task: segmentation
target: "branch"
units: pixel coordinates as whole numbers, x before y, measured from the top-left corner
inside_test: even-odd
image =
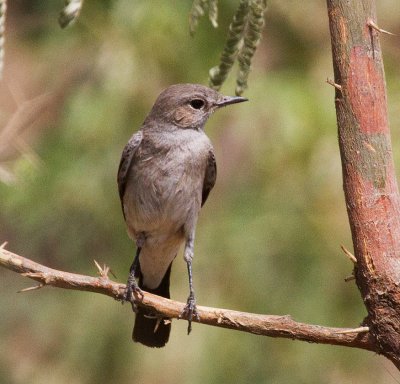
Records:
[[[198,306],[199,319],[194,321],[201,323],[265,336],[286,338],[322,344],[338,345],[375,351],[376,348],[370,335],[368,327],[348,328],[336,328],[305,324],[294,321],[290,316],[279,316],[254,314],[230,310]],[[0,266],[21,274],[39,282],[39,285],[22,291],[37,289],[47,285],[54,287],[99,293],[112,297],[117,300],[122,300],[126,285],[111,281],[104,273],[99,277],[93,277],[65,272],[52,269],[10,252],[0,246]],[[144,292],[144,298],[135,304],[151,309],[160,316],[179,319],[185,304]]]
[[[346,204],[353,241],[354,256],[344,249],[345,253],[356,263],[354,275],[368,313],[365,323],[369,326],[371,335],[380,353],[389,358],[400,370],[400,198],[393,158],[387,109],[385,76],[379,35],[385,31],[377,26],[375,0],[350,1],[344,0],[327,0],[328,12],[333,56],[334,84],[340,84],[340,89],[336,87],[335,98],[339,144],[343,174],[343,182]]]

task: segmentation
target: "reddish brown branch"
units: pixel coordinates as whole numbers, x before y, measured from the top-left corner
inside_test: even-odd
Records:
[[[198,322],[201,323],[265,336],[287,338],[315,343],[337,345],[352,347],[374,351],[375,348],[366,327],[353,328],[336,328],[305,324],[294,321],[288,316],[261,315],[223,309],[198,306],[199,318]],[[125,285],[111,281],[106,276],[94,277],[60,271],[52,269],[0,248],[0,265],[10,270],[14,271],[39,282],[42,286],[48,285],[61,288],[100,293],[112,297],[117,300],[121,300],[125,289]],[[136,304],[150,308],[156,313],[171,318],[178,318],[186,304],[159,297],[145,292],[143,300]]]
[[[342,87],[335,92],[336,109],[343,174],[343,183],[356,260],[355,273],[356,280],[368,312],[367,322],[379,353],[385,354],[400,370],[400,198],[395,175],[387,113],[385,79],[379,39],[380,32],[386,32],[377,26],[374,0],[349,1],[345,0],[327,0],[332,47],[335,82]]]

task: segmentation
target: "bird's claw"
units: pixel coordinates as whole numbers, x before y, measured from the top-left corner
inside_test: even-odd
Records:
[[[126,289],[123,296],[123,301],[127,301],[131,302],[137,300],[143,300],[144,296],[144,294],[142,290],[137,286],[129,285],[127,285]]]
[[[196,302],[194,296],[195,295],[190,294],[187,300],[187,303],[180,315],[179,318],[183,318],[187,319],[188,323],[188,327],[187,334],[189,335],[192,329],[192,320],[195,319],[198,321],[200,320],[200,317],[197,310],[196,306]]]
[[[129,302],[132,304],[132,308],[135,313],[137,312],[137,308],[136,301],[139,300],[143,300],[144,296],[144,294],[137,284],[136,280],[132,282],[128,280],[124,294],[122,300],[124,302]]]

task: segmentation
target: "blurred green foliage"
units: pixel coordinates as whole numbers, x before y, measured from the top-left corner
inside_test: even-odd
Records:
[[[60,2],[17,0],[9,3],[5,81],[1,86],[0,124],[5,125],[15,112],[18,100],[31,98],[63,86],[59,103],[52,106],[52,118],[29,129],[26,138],[41,161],[32,163],[26,156],[17,156],[10,163],[17,180],[10,185],[0,184],[0,242],[8,240],[10,250],[56,268],[86,274],[96,274],[93,259],[111,266],[121,282],[125,281],[135,248],[126,233],[116,188],[116,173],[123,146],[140,125],[159,92],[168,85],[179,82],[207,83],[208,69],[218,61],[229,23],[238,3],[226,0],[219,1],[218,30],[202,19],[194,38],[190,37],[188,27],[189,0],[86,1],[77,24],[63,31],[57,25]],[[216,113],[206,126],[215,147],[219,172],[216,186],[202,212],[198,227],[194,265],[194,281],[199,304],[269,314],[291,314],[296,320],[329,326],[357,326],[366,314],[354,282],[343,282],[353,267],[340,250],[340,243],[352,248],[343,195],[332,87],[325,83],[326,77],[333,77],[327,15],[324,2],[270,1],[263,38],[256,54],[246,96],[251,102]],[[1,268],[0,273],[0,383],[20,384],[165,383],[395,383],[394,369],[389,362],[368,352],[255,336],[196,324],[189,338],[184,321],[174,321],[171,341],[163,350],[153,350],[131,343],[132,309],[95,294],[49,289],[16,295],[31,282]],[[396,161],[399,165],[400,83],[398,38],[382,37],[386,65],[390,116]],[[400,31],[396,0],[379,1],[379,25],[399,35]],[[172,297],[184,301],[188,288],[185,265],[179,255],[173,266]],[[234,84],[231,78],[221,91],[233,95]],[[84,74],[66,82],[67,78],[84,67]]]

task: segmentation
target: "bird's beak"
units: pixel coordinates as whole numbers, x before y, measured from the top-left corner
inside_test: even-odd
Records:
[[[225,96],[216,103],[217,107],[221,107],[232,104],[244,102],[249,100],[246,98],[241,97],[237,96]]]

